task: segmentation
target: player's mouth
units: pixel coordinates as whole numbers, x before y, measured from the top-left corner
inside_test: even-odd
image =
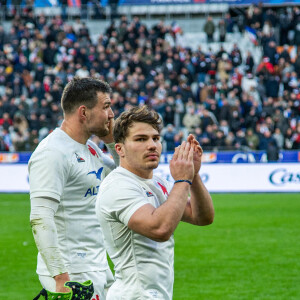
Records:
[[[155,160],[160,156],[156,153],[150,153],[146,155],[146,158],[148,158],[152,160]]]

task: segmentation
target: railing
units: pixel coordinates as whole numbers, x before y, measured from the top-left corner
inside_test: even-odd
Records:
[[[35,6],[34,7],[19,5],[21,6],[12,5],[6,6],[0,5],[0,22],[8,21],[16,15],[24,17],[28,14],[28,9],[32,9],[36,17],[42,14],[47,17],[52,17],[60,15],[65,19],[71,20],[77,17],[86,20],[98,19],[105,20],[110,20],[121,15],[125,15],[130,18],[133,16],[144,16],[148,19],[154,17],[163,17],[167,19],[178,16],[188,19],[193,16],[206,16],[209,14],[222,15],[228,11],[229,5],[225,3],[215,4],[187,4],[153,5],[137,5],[103,6],[99,3],[95,1],[94,3],[90,3],[87,5],[82,5],[79,7],[72,7],[64,5],[39,7]]]
[[[204,151],[202,161],[205,163],[215,164],[222,163],[233,163],[237,164],[244,163],[267,163],[267,155],[265,151]],[[0,152],[0,164],[27,164],[31,155],[31,152]],[[287,163],[300,163],[300,151],[294,150],[289,151],[280,151],[279,156],[278,162]],[[168,152],[163,152],[160,159],[161,163],[169,163],[174,153]]]
[[[46,17],[52,17],[60,15],[65,19],[71,20],[77,17],[88,20],[95,19],[110,20],[112,16],[110,7],[103,7],[93,4],[88,5],[83,5],[80,7],[56,6],[48,7],[35,7],[17,6],[13,6],[5,7],[0,5],[0,20],[1,22],[5,21],[9,21],[17,15],[21,17],[21,18],[27,16],[28,12],[28,9],[32,9],[35,16],[43,15]]]

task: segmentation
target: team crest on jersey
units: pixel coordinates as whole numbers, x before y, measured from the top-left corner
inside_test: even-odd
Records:
[[[143,188],[146,193],[147,197],[153,197],[153,193],[148,191],[143,187]]]
[[[80,162],[85,162],[85,160],[76,153],[75,153],[77,160],[80,164]]]
[[[152,192],[146,191],[147,198],[148,197],[152,197],[153,196]]]

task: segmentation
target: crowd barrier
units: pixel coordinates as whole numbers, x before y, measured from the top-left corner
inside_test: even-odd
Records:
[[[228,154],[220,153],[205,153],[200,173],[202,180],[209,191],[213,193],[243,193],[250,192],[261,193],[266,192],[283,193],[287,192],[292,193],[300,193],[300,152],[296,151],[294,162],[285,162],[273,163],[259,162],[259,159],[264,160],[264,153],[256,156],[252,153],[245,154],[241,153],[226,153]],[[3,161],[3,153],[0,153],[0,193],[28,193],[29,189],[27,161],[16,161],[23,155],[14,153],[7,154],[6,161]],[[171,154],[164,153],[161,158],[161,162],[155,173],[161,175],[170,181],[173,181],[169,171],[169,165],[168,163],[171,158]],[[219,162],[218,160],[222,155],[227,155],[228,162],[224,163],[224,161]],[[10,162],[8,160],[9,156]]]
[[[205,151],[202,158],[202,162],[207,163],[264,163],[268,162],[267,155],[265,151],[211,151],[209,152]],[[23,164],[28,162],[32,152],[21,152],[17,153],[7,152],[0,152],[0,163],[16,163]],[[279,162],[286,163],[296,162],[300,162],[300,151],[295,150],[293,151],[280,151],[279,156]],[[172,157],[173,153],[164,152],[161,156],[161,163],[169,163]]]

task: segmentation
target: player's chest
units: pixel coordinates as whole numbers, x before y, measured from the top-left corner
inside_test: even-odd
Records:
[[[96,155],[94,156],[87,152],[75,152],[73,156],[69,175],[69,184],[73,183],[84,188],[95,188],[100,185],[100,183],[104,178],[106,172],[106,168],[103,163],[102,159]]]

